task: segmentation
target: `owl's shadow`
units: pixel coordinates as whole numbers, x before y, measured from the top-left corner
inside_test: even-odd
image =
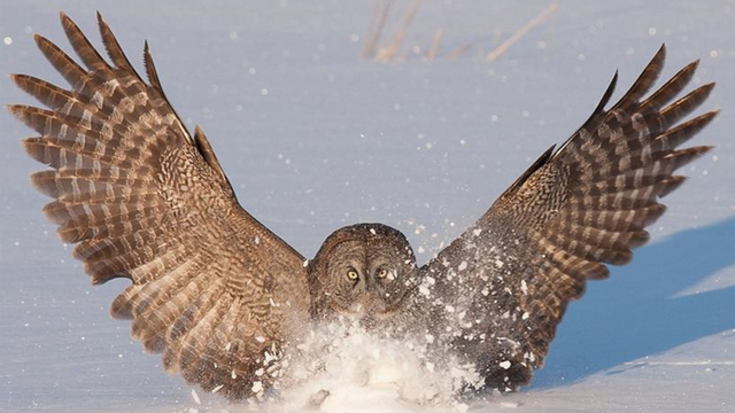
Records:
[[[588,291],[581,300],[570,305],[553,343],[544,368],[537,373],[532,389],[540,389],[557,387],[573,383],[591,375],[639,358],[660,353],[686,343],[730,329],[735,328],[735,285],[711,291],[680,296],[677,295],[721,270],[735,264],[735,216],[710,226],[677,233],[661,241],[636,250],[633,262],[627,266],[613,269],[609,280],[588,283]]]

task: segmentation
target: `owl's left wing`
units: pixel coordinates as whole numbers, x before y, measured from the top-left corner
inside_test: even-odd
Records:
[[[101,56],[72,20],[62,13],[61,18],[65,32],[86,69],[48,40],[37,35],[36,42],[48,60],[72,86],[68,90],[30,76],[12,75],[16,84],[50,109],[21,105],[10,105],[9,110],[40,135],[23,140],[27,154],[52,169],[33,174],[31,181],[37,189],[55,199],[44,208],[45,214],[60,227],[57,233],[63,241],[77,244],[73,252],[97,285],[119,276],[133,281],[110,306],[113,317],[132,319],[132,334],[149,351],[163,353],[163,367],[170,372],[180,372],[185,380],[233,399],[261,396],[278,380],[279,357],[309,316],[310,297],[303,257],[244,210],[236,200],[231,187],[201,129],[191,137],[165,97],[147,46],[144,57],[149,84],[136,73],[105,21],[99,16],[99,27],[110,61]]]
[[[448,306],[449,331],[455,336],[452,343],[479,365],[488,386],[502,391],[511,390],[529,382],[534,369],[541,365],[568,303],[584,294],[586,280],[606,278],[609,272],[604,264],[623,265],[632,259],[632,249],[645,243],[650,235],[645,231],[666,209],[658,200],[679,187],[685,178],[673,174],[676,170],[706,152],[710,147],[677,148],[708,124],[717,112],[709,112],[685,122],[678,123],[707,98],[714,84],[703,85],[680,99],[672,102],[693,77],[698,62],[690,63],[650,96],[644,97],[658,77],[663,66],[665,51],[663,45],[629,91],[611,109],[605,107],[614,89],[616,76],[592,116],[559,150],[549,149],[513,184],[475,224],[421,269],[423,278],[431,280],[435,307]]]

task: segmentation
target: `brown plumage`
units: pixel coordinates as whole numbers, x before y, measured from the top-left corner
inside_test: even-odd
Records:
[[[706,146],[677,149],[713,119],[717,112],[709,112],[681,124],[676,124],[706,99],[715,84],[705,84],[675,102],[670,102],[687,84],[694,74],[698,62],[690,63],[647,99],[642,99],[660,75],[666,51],[663,45],[629,91],[610,109],[604,109],[614,90],[617,73],[591,117],[559,150],[549,149],[513,184],[477,222],[421,270],[422,275],[437,279],[434,305],[462,303],[454,314],[465,312],[463,319],[475,321],[467,324],[448,316],[446,321],[453,329],[452,345],[460,348],[485,373],[487,386],[504,391],[512,390],[530,381],[534,369],[540,367],[568,303],[583,294],[587,279],[605,279],[610,273],[604,264],[623,265],[632,259],[632,249],[645,243],[650,235],[643,229],[654,222],[666,209],[658,200],[681,185],[685,178],[673,174],[676,170],[709,150]]]
[[[372,329],[391,328],[436,335],[439,343],[477,364],[489,387],[508,391],[528,382],[542,362],[569,301],[581,297],[587,280],[608,277],[606,264],[621,265],[632,259],[632,249],[648,241],[647,227],[665,211],[659,199],[678,187],[684,179],[673,172],[707,151],[708,147],[677,149],[713,119],[715,111],[679,123],[705,100],[714,85],[707,84],[672,103],[692,78],[697,62],[685,67],[656,92],[644,98],[662,70],[665,52],[663,46],[623,98],[609,109],[604,109],[614,90],[615,78],[589,120],[558,150],[547,150],[496,202],[483,217],[429,263],[419,269],[406,238],[397,230],[378,224],[362,224],[340,229],[328,238],[311,263],[241,208],[203,130],[190,135],[164,94],[147,42],[143,56],[149,84],[136,73],[105,21],[98,15],[101,35],[109,60],[98,52],[71,19],[61,13],[62,26],[84,68],[47,39],[35,36],[42,53],[72,86],[67,90],[27,75],[12,75],[13,81],[49,109],[12,104],[8,109],[39,135],[22,141],[29,155],[52,169],[32,175],[33,186],[54,199],[43,211],[58,227],[61,240],[77,244],[73,256],[82,260],[95,285],[123,276],[133,282],[112,302],[111,313],[115,318],[132,319],[132,334],[148,351],[162,352],[165,369],[231,399],[262,397],[279,379],[283,354],[295,354],[300,335],[309,330],[312,321],[330,321],[338,313],[364,320]]]
[[[273,358],[287,345],[286,340],[309,315],[309,291],[303,257],[240,208],[204,134],[199,129],[192,139],[166,99],[157,80],[147,86],[134,71],[106,23],[99,17],[100,29],[112,63],[105,62],[70,18],[62,14],[62,24],[75,50],[89,70],[83,68],[45,38],[36,35],[36,41],[46,57],[73,87],[67,91],[38,79],[20,74],[12,77],[16,84],[52,110],[15,105],[8,109],[41,136],[26,139],[23,143],[29,155],[54,169],[34,174],[31,182],[40,191],[56,199],[43,209],[48,218],[60,225],[58,235],[65,242],[78,243],[73,255],[82,260],[95,285],[117,277],[129,278],[133,283],[112,303],[112,317],[133,319],[132,334],[149,351],[163,352],[166,371],[180,372],[187,381],[200,383],[205,390],[218,389],[229,398],[240,398],[261,394],[278,375]],[[146,66],[152,79],[157,79],[150,55],[146,54]],[[262,367],[268,372],[255,375]]]

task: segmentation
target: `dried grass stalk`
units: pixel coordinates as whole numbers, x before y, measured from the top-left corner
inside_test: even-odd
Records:
[[[516,32],[508,39],[495,49],[488,53],[485,59],[487,61],[493,61],[506,52],[512,46],[516,43],[526,34],[531,30],[540,24],[556,11],[558,8],[558,3],[551,3],[546,9]]]
[[[398,27],[393,36],[392,41],[389,45],[380,49],[375,56],[374,60],[382,63],[386,63],[392,59],[399,51],[404,38],[415,18],[421,6],[425,0],[416,0],[409,9],[407,9]]]
[[[437,57],[442,41],[443,37],[443,33],[444,33],[442,29],[438,29],[435,33],[430,51],[428,55],[428,60],[433,60]]]
[[[361,59],[366,59],[374,56],[376,47],[381,37],[393,0],[376,0],[375,7],[371,19],[368,31],[365,40],[364,46],[361,55]]]

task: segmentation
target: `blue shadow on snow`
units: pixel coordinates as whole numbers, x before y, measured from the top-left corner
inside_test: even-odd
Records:
[[[636,250],[633,262],[626,267],[612,267],[609,280],[588,282],[586,294],[577,302],[571,304],[553,342],[544,368],[537,372],[532,388],[537,389],[551,388],[573,383],[588,376],[632,360],[666,351],[680,345],[730,329],[735,328],[735,287],[727,287],[712,291],[679,297],[675,295],[723,269],[735,264],[735,216],[712,225],[677,233],[663,240]]]

